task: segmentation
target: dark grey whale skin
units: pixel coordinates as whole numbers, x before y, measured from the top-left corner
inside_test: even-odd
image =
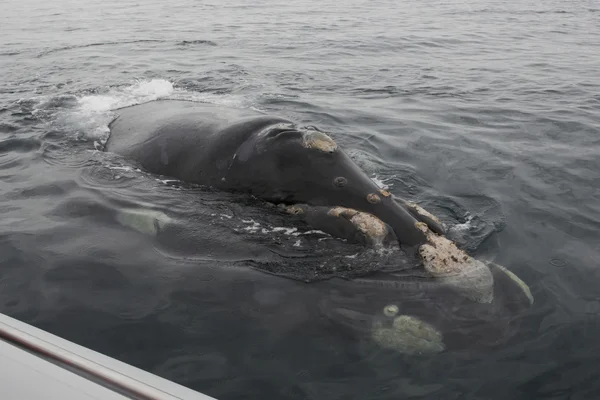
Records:
[[[176,100],[159,100],[115,110],[118,115],[110,124],[110,135],[104,150],[119,154],[137,162],[147,171],[185,181],[214,187],[222,190],[245,192],[269,202],[291,204],[308,204],[314,206],[342,206],[373,214],[391,227],[402,247],[413,249],[426,242],[425,236],[415,225],[419,220],[391,196],[382,195],[379,188],[338,146],[332,151],[304,147],[303,142],[307,130],[298,128],[293,122],[282,118],[265,115],[254,110],[233,108],[197,102]],[[368,194],[377,194],[380,201],[374,204],[367,199]],[[441,229],[430,221],[424,221],[435,230]],[[345,184],[340,186],[338,177],[345,177]]]

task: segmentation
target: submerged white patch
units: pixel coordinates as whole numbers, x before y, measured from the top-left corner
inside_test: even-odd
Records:
[[[383,312],[385,316],[389,317],[393,317],[397,315],[399,311],[399,307],[398,306],[394,304],[391,304],[384,307]]]
[[[142,233],[154,236],[166,225],[174,220],[163,212],[149,209],[137,208],[130,208],[128,209],[122,209],[118,211],[116,220],[124,226],[128,227]]]
[[[516,284],[523,292],[528,299],[532,306],[534,302],[534,298],[528,285],[522,280],[514,273],[509,270],[505,267],[501,265],[494,263],[494,267],[495,266],[506,274],[512,280],[516,283]]]
[[[394,318],[390,327],[382,321],[375,321],[372,331],[372,337],[375,342],[382,347],[394,350],[404,354],[428,354],[441,352],[445,348],[442,335],[435,327],[415,317],[408,315],[401,315]]]

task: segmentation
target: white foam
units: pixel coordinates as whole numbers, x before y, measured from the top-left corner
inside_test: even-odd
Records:
[[[248,225],[241,229],[245,231],[251,233],[255,233],[259,232],[263,234],[267,234],[278,233],[282,234],[286,236],[294,237],[298,237],[304,235],[308,235],[315,234],[329,236],[328,234],[322,231],[318,230],[311,230],[303,232],[298,230],[298,228],[294,227],[264,227],[259,223],[252,219],[242,219],[241,222]],[[299,243],[299,241],[295,243]]]
[[[137,172],[141,171],[137,168],[134,168],[130,166],[121,166],[111,165],[107,165],[106,167],[113,170],[118,170],[130,172]]]
[[[255,233],[259,231],[261,224],[251,219],[249,220],[242,220],[243,223],[250,224],[242,229],[250,233]]]
[[[167,80],[161,79],[155,79],[148,81],[140,81],[136,84],[128,88],[128,92],[137,99],[142,98],[147,99],[144,101],[154,100],[154,99],[171,95],[174,91],[173,84]]]
[[[166,185],[175,184],[180,182],[180,180],[172,179],[158,179],[157,177],[156,181],[159,182],[160,182]]]
[[[171,95],[175,92],[172,83],[163,79],[137,81],[129,86],[112,88],[103,93],[81,96],[76,99],[75,108],[61,111],[56,114],[55,123],[65,127],[74,134],[76,139],[85,139],[92,140],[102,143],[108,138],[109,132],[108,125],[114,117],[113,109],[150,101]],[[44,109],[44,104],[40,105]]]
[[[181,100],[187,100],[208,103],[226,106],[236,108],[249,108],[262,111],[254,106],[252,101],[245,97],[238,95],[225,95],[210,93],[179,92],[181,93],[177,93],[177,98]]]
[[[79,98],[79,111],[85,114],[104,113],[119,108],[146,102],[169,96],[174,93],[174,89],[172,83],[163,79],[153,79],[148,81],[138,81],[134,84],[130,86],[111,89],[108,93],[99,95],[90,95]]]
[[[282,232],[287,235],[293,235],[297,232],[297,228],[276,227],[275,227],[273,228],[272,228],[271,232]]]
[[[384,179],[380,178],[374,174],[373,174],[372,178],[371,178],[376,185],[381,189],[388,190],[394,184],[388,184],[385,182],[393,178],[386,178]]]
[[[472,227],[473,215],[469,214],[468,214],[466,218],[465,222],[458,224],[452,225],[449,229],[450,232],[455,233],[464,233],[469,231]]]
[[[81,96],[77,99],[75,109],[61,112],[56,116],[56,122],[69,128],[70,131],[74,131],[77,139],[83,138],[96,141],[103,145],[110,133],[108,126],[115,116],[114,110],[165,98],[203,102],[241,108],[254,108],[252,100],[239,95],[224,95],[220,94],[191,92],[184,89],[176,89],[171,82],[165,79],[152,79],[150,80],[139,80],[128,86],[111,88],[101,93]]]
[[[105,95],[99,95],[95,96],[85,96],[79,99],[78,98],[79,108],[79,112],[86,113],[91,113],[108,111],[116,106],[119,102],[119,98],[117,97]]]

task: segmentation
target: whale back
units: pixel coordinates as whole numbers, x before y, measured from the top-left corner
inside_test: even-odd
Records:
[[[210,104],[186,101],[161,100],[115,110],[118,115],[110,124],[110,136],[105,145],[105,150],[119,154],[138,163],[149,172],[172,177],[186,182],[217,186],[236,149],[256,131],[262,128],[285,120],[268,116],[253,110],[229,108]]]

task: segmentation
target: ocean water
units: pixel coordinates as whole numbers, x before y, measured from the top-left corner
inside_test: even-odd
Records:
[[[597,0],[549,1],[436,0],[260,1],[71,1],[1,0],[0,11],[0,312],[4,313],[220,399],[594,399],[600,395],[600,78],[600,4]],[[322,275],[329,277],[349,272],[336,267],[377,268],[386,258],[309,231],[286,220],[262,203],[151,175],[125,160],[101,151],[115,109],[161,98],[185,99],[264,111],[327,130],[369,175],[396,195],[420,203],[447,222],[456,240],[475,256],[505,265],[528,284],[536,301],[527,312],[512,319],[509,333],[467,333],[464,345],[433,355],[406,355],[376,346],[366,335],[332,317],[327,305],[339,295],[352,304],[385,303],[383,292],[328,280],[309,283],[272,274],[314,276],[315,266],[328,264]],[[445,310],[444,296],[427,300],[427,308]],[[482,344],[496,334],[506,339],[492,345]],[[400,290],[393,297],[402,306]]]

